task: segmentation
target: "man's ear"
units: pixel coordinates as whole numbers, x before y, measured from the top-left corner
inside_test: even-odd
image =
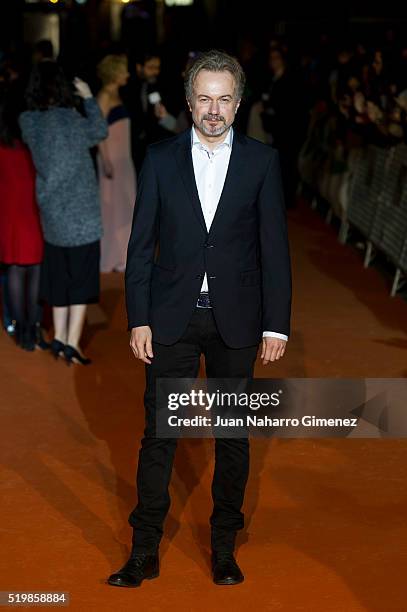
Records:
[[[192,113],[192,110],[190,102],[188,98],[186,98],[187,103],[189,111]]]
[[[241,101],[241,99],[237,100],[237,101],[235,105],[235,111],[236,113],[240,105]]]

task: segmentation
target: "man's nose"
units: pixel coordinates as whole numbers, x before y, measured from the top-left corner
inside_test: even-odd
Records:
[[[220,113],[220,109],[219,104],[217,101],[211,101],[211,103],[209,109],[209,113],[214,115],[218,115]]]

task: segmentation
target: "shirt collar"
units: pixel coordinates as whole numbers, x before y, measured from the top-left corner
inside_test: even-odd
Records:
[[[208,150],[205,144],[200,141],[194,126],[192,126],[191,133],[191,148],[196,145],[200,148],[205,149],[203,150]],[[233,139],[233,127],[231,126],[228,131],[227,135],[224,141],[217,145],[214,150],[216,150],[224,146],[232,147]]]

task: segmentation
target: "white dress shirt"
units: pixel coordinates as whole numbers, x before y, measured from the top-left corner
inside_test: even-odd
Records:
[[[201,142],[194,127],[192,127],[191,134],[192,157],[196,184],[204,218],[208,232],[212,223],[223,188],[227,172],[232,148],[233,138],[233,129],[231,126],[224,140],[212,150]],[[263,331],[263,337],[268,336],[279,338],[284,340],[288,340],[288,336],[280,333],[269,331]],[[204,278],[200,292],[209,292],[206,272]]]

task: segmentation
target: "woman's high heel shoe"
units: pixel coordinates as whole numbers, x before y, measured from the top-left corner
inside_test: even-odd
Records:
[[[66,345],[62,342],[56,339],[53,339],[51,343],[50,348],[51,352],[55,359],[59,359],[57,358],[63,354],[64,354],[64,349]]]
[[[82,365],[89,365],[91,362],[91,360],[82,356],[75,348],[70,345],[65,345],[64,349],[64,353],[65,359],[68,365],[72,363],[78,363]]]

